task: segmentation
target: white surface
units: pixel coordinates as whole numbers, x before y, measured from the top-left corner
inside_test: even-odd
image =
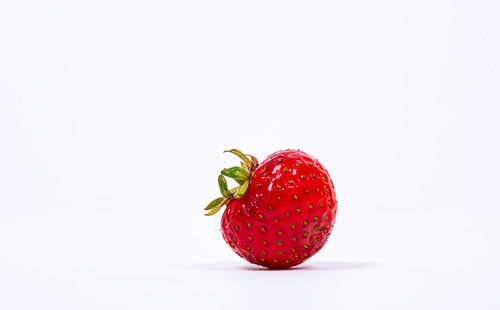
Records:
[[[254,267],[241,260],[220,239],[217,229],[209,224],[198,227],[188,227],[176,234],[166,225],[171,222],[166,212],[138,212],[134,214],[98,213],[83,215],[16,216],[2,219],[2,276],[1,287],[3,309],[30,309],[36,307],[51,309],[122,309],[209,308],[232,309],[279,308],[302,309],[306,307],[340,307],[344,309],[391,308],[415,309],[430,308],[497,309],[500,305],[497,295],[499,286],[498,247],[498,212],[480,213],[458,212],[356,212],[345,209],[341,214],[333,237],[321,252],[303,265],[289,271],[271,271]],[[175,246],[181,237],[186,240],[186,246]]]
[[[163,309],[167,308],[250,309],[319,307],[345,309],[499,309],[499,266],[499,165],[500,5],[497,1],[421,1],[417,3],[390,1],[305,2],[263,1],[240,3],[233,1],[1,1],[0,6],[0,309]],[[299,148],[318,158],[331,172],[339,198],[339,216],[331,239],[321,252],[299,268],[287,271],[257,271],[232,253],[219,234],[219,217],[205,218],[201,209],[217,195],[217,171],[237,162],[221,150],[233,147],[252,153],[262,160],[276,149]]]

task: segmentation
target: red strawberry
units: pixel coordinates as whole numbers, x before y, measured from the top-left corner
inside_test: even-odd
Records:
[[[279,151],[271,155],[259,165],[256,158],[233,149],[228,151],[237,155],[243,160],[242,167],[233,167],[222,171],[219,177],[219,184],[223,197],[216,199],[209,204],[206,210],[212,210],[206,215],[214,215],[222,206],[227,205],[221,221],[223,238],[237,254],[252,263],[271,268],[285,268],[300,264],[312,256],[324,246],[330,234],[336,218],[337,202],[333,184],[327,171],[318,161],[302,151],[294,150]],[[241,185],[228,191],[225,176],[235,179]]]

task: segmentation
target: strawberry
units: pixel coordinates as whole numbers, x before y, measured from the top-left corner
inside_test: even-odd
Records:
[[[221,224],[223,238],[238,255],[251,263],[271,268],[287,268],[300,264],[311,257],[323,247],[329,237],[336,218],[337,202],[333,184],[327,170],[315,159],[300,150],[286,150],[275,152],[260,164],[254,156],[244,154],[237,150],[233,149],[228,151],[240,157],[243,161],[241,167],[234,167],[222,170],[218,180],[222,197],[213,200],[205,209],[210,211],[205,215],[213,215],[226,205]],[[225,176],[233,179],[240,185],[232,189],[228,189]]]

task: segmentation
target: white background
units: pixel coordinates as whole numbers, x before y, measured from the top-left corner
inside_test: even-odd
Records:
[[[500,305],[499,199],[500,25],[500,2],[496,1],[13,1],[0,1],[0,309],[357,309],[498,309]],[[219,194],[215,180],[220,169],[237,163],[236,158],[221,152],[235,146],[261,159],[281,148],[299,148],[319,159],[330,170],[340,201],[337,221],[330,241],[316,256],[294,270],[270,271],[253,267],[236,256],[224,242],[219,231],[220,214],[210,218],[202,216],[205,205]]]

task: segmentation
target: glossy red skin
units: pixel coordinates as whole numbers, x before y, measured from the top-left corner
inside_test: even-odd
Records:
[[[221,223],[223,236],[225,240],[237,254],[251,263],[271,268],[285,268],[297,265],[310,258],[322,248],[330,235],[336,218],[337,202],[333,184],[328,173],[318,161],[302,151],[292,150],[285,150],[274,153],[258,166],[251,180],[247,193],[242,198],[231,201],[224,212]]]

